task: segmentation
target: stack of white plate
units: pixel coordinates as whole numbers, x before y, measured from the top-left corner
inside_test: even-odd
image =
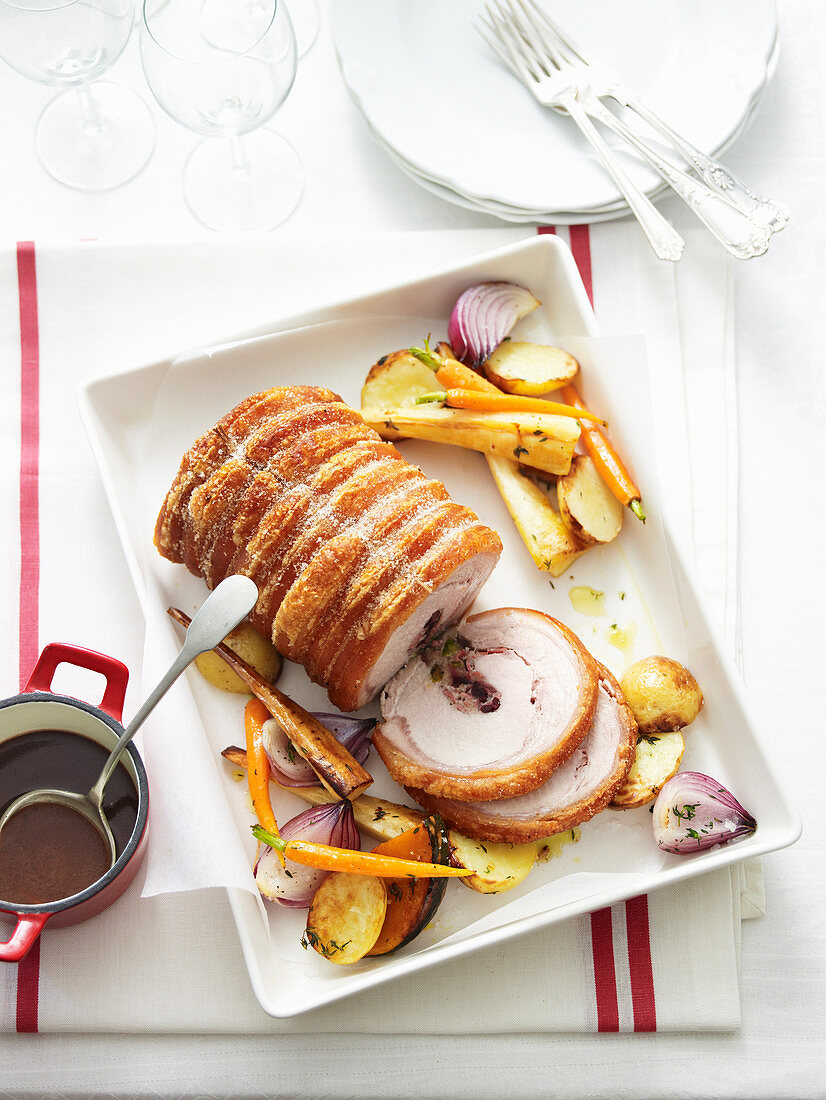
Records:
[[[379,144],[405,174],[427,190],[455,204],[514,222],[582,223],[621,217],[628,212],[622,196],[570,119],[538,104],[497,58],[474,29],[485,0],[330,0],[333,34],[344,82]],[[777,53],[777,18],[773,0],[542,0],[549,13],[583,48],[614,69],[657,112],[703,151],[715,155],[726,149],[742,131],[757,106],[774,69]],[[665,189],[660,177],[606,133],[636,183],[652,197]]]

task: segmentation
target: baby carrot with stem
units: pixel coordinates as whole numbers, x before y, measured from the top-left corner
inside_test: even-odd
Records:
[[[252,826],[252,834],[261,842],[268,845],[290,860],[308,866],[330,871],[336,871],[381,877],[398,877],[409,876],[419,878],[452,877],[463,877],[474,873],[471,869],[424,862],[370,852],[361,852],[298,839],[285,840],[259,826]]]
[[[606,422],[602,419],[582,406],[577,407],[540,398],[506,394],[499,391],[493,393],[461,389],[449,389],[443,392],[422,395],[416,398],[416,404],[442,402],[453,408],[486,412],[527,412],[551,415],[558,415],[592,420],[604,426]]]
[[[409,349],[410,353],[435,372],[436,379],[448,390],[454,388],[498,395],[502,392],[479,373],[457,360],[433,351],[430,347],[428,337],[423,348],[413,347]]]
[[[640,490],[636,486],[615,449],[597,426],[580,422],[582,443],[607,485],[619,501],[628,506],[635,515],[645,524],[646,514],[642,506]],[[569,404],[579,409],[585,408],[575,388],[570,384],[561,388],[562,395]]]
[[[263,727],[265,722],[271,718],[269,711],[257,698],[251,698],[245,708],[245,726],[247,757],[247,775],[249,791],[254,810],[260,826],[273,836],[278,837],[278,828],[269,793],[270,768],[263,744]],[[278,853],[280,861],[284,865],[284,853],[274,845]]]

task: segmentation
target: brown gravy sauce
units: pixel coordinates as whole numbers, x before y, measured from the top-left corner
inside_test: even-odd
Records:
[[[17,904],[39,904],[69,897],[96,882],[110,867],[107,847],[94,826],[75,810],[55,804],[40,804],[23,809],[12,817],[0,833],[0,900]],[[38,787],[56,788],[86,793],[97,779],[109,752],[102,746],[81,735],[59,730],[42,730],[21,734],[0,744],[0,813],[18,796]],[[137,817],[138,797],[134,783],[123,765],[119,764],[107,785],[104,804],[119,855],[131,835]]]

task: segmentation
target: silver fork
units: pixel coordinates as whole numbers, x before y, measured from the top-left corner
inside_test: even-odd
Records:
[[[558,72],[552,76],[538,65],[524,45],[520,34],[488,5],[489,28],[493,34],[493,39],[477,27],[481,35],[543,105],[567,112],[588,141],[623,195],[659,259],[675,262],[680,259],[684,248],[684,240],[633,181],[596,128],[577,99],[577,85],[566,73]],[[501,34],[501,41],[497,41],[496,34]]]
[[[775,200],[757,196],[733,173],[718,161],[704,153],[671,127],[610,69],[587,53],[542,9],[532,0],[528,0],[520,6],[532,8],[554,40],[561,58],[569,64],[580,67],[583,77],[587,79],[594,95],[600,98],[610,98],[631,111],[661,136],[675,149],[709,186],[725,195],[729,202],[742,212],[775,232],[785,227],[790,215],[788,208]]]
[[[655,169],[725,248],[737,258],[748,259],[764,253],[768,247],[772,231],[767,226],[758,224],[733,206],[725,196],[675,166],[648,145],[606,108],[591,90],[582,66],[573,66],[564,61],[544,27],[536,21],[524,0],[517,0],[519,8],[508,0],[487,4],[488,27],[493,38],[480,31],[487,42],[522,80],[540,102],[558,109],[569,109],[568,102],[560,103],[557,89],[561,80],[580,113],[595,118],[618,135]]]

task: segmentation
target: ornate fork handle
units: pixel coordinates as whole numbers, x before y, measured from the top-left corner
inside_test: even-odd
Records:
[[[727,197],[686,173],[661,156],[657,152],[613,114],[592,94],[584,93],[584,109],[629,144],[661,175],[680,198],[684,201],[715,237],[734,256],[741,259],[753,258],[766,252],[772,232],[769,227],[756,221],[733,204]]]
[[[772,231],[777,232],[785,227],[790,216],[788,209],[781,203],[755,195],[744,183],[722,164],[704,153],[675,131],[628,89],[618,84],[615,89],[607,93],[636,114],[670,143],[710,187],[723,193],[731,205]]]
[[[628,203],[658,258],[674,262],[681,258],[684,247],[684,240],[631,179],[591,121],[587,112],[571,94],[555,99],[552,103],[548,98],[537,95],[549,106],[560,106],[564,108],[589,142],[603,165],[612,177]]]

